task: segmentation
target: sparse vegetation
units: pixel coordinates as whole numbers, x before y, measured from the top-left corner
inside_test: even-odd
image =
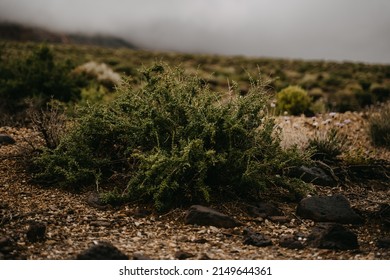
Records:
[[[341,155],[346,149],[346,137],[340,134],[336,128],[330,128],[332,129],[322,131],[318,131],[314,138],[309,139],[308,148],[313,151],[312,158],[317,160],[328,161],[333,161],[337,160],[337,157]]]
[[[381,248],[380,241],[388,226],[388,205],[383,204],[388,197],[390,166],[390,151],[381,147],[389,147],[389,129],[390,105],[383,106],[389,86],[390,66],[323,62],[313,62],[151,52],[147,51],[62,45],[49,46],[53,65],[69,65],[64,62],[70,58],[72,66],[65,71],[73,81],[81,95],[69,102],[65,99],[36,99],[23,119],[22,127],[7,122],[6,116],[11,118],[22,110],[32,96],[23,95],[14,106],[12,98],[0,101],[0,174],[1,210],[3,215],[1,231],[6,248],[0,253],[0,257],[24,259],[67,259],[93,237],[119,244],[129,253],[145,252],[145,256],[157,259],[177,257],[178,249],[193,253],[194,258],[275,258],[275,248],[286,258],[313,258],[313,254],[327,258],[362,259],[388,259],[388,248]],[[337,194],[347,197],[356,212],[366,220],[356,230],[361,248],[357,250],[335,251],[304,247],[298,251],[283,247],[282,242],[293,230],[307,237],[314,230],[311,222],[297,212],[297,202],[304,196]],[[182,223],[187,206],[194,203],[209,206],[243,222],[244,233],[222,241],[213,227],[206,231]],[[38,50],[35,44],[6,43],[1,50],[0,80],[9,90],[18,79],[8,78],[18,72],[13,68],[24,63]],[[275,115],[277,108],[276,93],[291,85],[296,85],[309,93],[311,101],[307,111],[314,116]],[[258,231],[279,241],[278,245],[261,250],[248,249],[252,229],[255,238]],[[47,242],[30,243],[26,230],[36,221],[47,222]],[[76,67],[90,61],[97,61],[90,66],[98,72],[81,71]],[[214,247],[206,254],[197,241],[205,239]],[[272,81],[268,84],[252,78],[259,72]],[[366,110],[341,113],[329,110],[360,110],[366,106],[372,106]],[[116,79],[99,79],[101,71]],[[379,147],[373,147],[366,130],[368,124],[373,142]],[[163,214],[152,211],[152,205],[159,211],[172,210]],[[170,244],[166,250],[161,250],[161,243]],[[118,76],[120,72],[123,83],[117,83]],[[48,241],[55,250],[47,250]],[[144,251],[145,239],[150,246]],[[229,251],[230,245],[239,250]],[[238,247],[241,239],[245,247]]]
[[[42,107],[53,98],[57,100],[66,102],[79,100],[80,96],[80,88],[78,83],[82,82],[70,74],[73,67],[69,61],[62,63],[55,62],[53,53],[48,46],[43,45],[38,47],[30,54],[26,57],[17,58],[7,55],[3,49],[0,55],[0,97],[2,100],[2,110],[13,113],[25,110],[28,104],[32,102],[38,107]]]
[[[54,56],[54,63],[60,65],[69,59],[75,67],[94,60],[98,65],[104,63],[111,66],[113,71],[125,76],[130,75],[136,85],[143,78],[137,70],[141,66],[149,67],[154,64],[156,60],[162,60],[171,66],[179,65],[188,73],[195,73],[210,85],[211,89],[217,91],[225,91],[228,86],[228,80],[235,80],[240,86],[239,90],[245,95],[251,83],[247,76],[256,76],[259,70],[265,76],[269,76],[273,81],[270,86],[276,93],[291,85],[299,86],[310,93],[314,90],[321,89],[321,98],[326,110],[337,111],[358,110],[371,101],[375,104],[376,101],[384,102],[390,98],[388,92],[390,85],[388,65],[373,65],[358,63],[341,63],[321,61],[288,61],[281,59],[252,58],[203,55],[175,54],[169,53],[127,49],[114,49],[89,46],[79,46],[54,44],[49,46]],[[37,43],[22,43],[4,42],[2,50],[3,62],[11,63],[31,54],[31,49],[36,49]],[[347,99],[355,102],[352,107],[347,104],[339,106],[338,102],[343,102],[344,98],[336,98],[340,93],[345,94]],[[360,84],[361,93],[351,89],[351,85]],[[85,84],[80,86],[82,88],[90,86]],[[319,98],[315,97],[313,103]]]
[[[330,109],[338,111],[356,110],[389,97],[386,90],[390,86],[385,74],[389,71],[387,66],[341,63],[292,61],[236,57],[159,53],[137,50],[58,45],[38,47],[34,44],[7,43],[2,46],[0,82],[4,85],[0,92],[6,102],[1,105],[11,113],[25,108],[26,100],[32,96],[39,105],[32,122],[43,135],[47,148],[35,161],[35,178],[46,184],[59,183],[76,189],[86,186],[96,185],[106,201],[137,200],[145,201],[153,200],[157,208],[162,209],[192,202],[212,201],[220,197],[254,197],[259,191],[276,186],[299,194],[305,186],[285,176],[284,170],[290,166],[306,160],[308,156],[300,154],[289,145],[282,145],[268,112],[275,110],[294,115],[324,113]],[[315,151],[313,158],[323,160],[340,159],[344,141],[337,132],[331,131],[324,135],[318,135],[310,141],[308,151]],[[72,117],[68,120],[69,130],[62,136],[63,129],[54,129],[51,112],[40,111],[51,98],[80,106],[76,111],[71,110]],[[110,79],[103,78],[75,65],[93,66],[109,74]],[[272,80],[264,88],[249,77],[257,76],[258,71]],[[115,91],[119,76],[132,76]],[[234,84],[234,94],[219,94],[231,89],[229,84]],[[32,91],[26,91],[26,84],[39,85]],[[156,57],[168,63],[163,65],[155,65]],[[172,70],[171,65],[179,65],[185,70]],[[136,71],[143,64],[148,71]],[[31,79],[23,78],[29,73],[34,73]],[[46,75],[50,78],[41,82]]]
[[[51,99],[51,102],[47,103],[46,108],[36,108],[35,106],[31,106],[27,111],[30,121],[31,119],[32,128],[40,134],[45,143],[45,146],[49,149],[55,149],[59,144],[62,137],[66,132],[66,116],[64,112],[64,108],[60,102]]]
[[[390,117],[390,105],[389,103],[384,106],[383,107],[379,113],[373,114],[369,120],[369,131],[373,145],[380,146],[387,148],[388,150],[390,147],[390,121],[389,123]]]

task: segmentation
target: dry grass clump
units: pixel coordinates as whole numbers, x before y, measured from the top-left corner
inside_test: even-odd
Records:
[[[119,85],[121,80],[121,76],[117,73],[112,70],[108,65],[104,63],[100,63],[100,64],[94,61],[91,61],[79,66],[75,69],[76,74],[77,73],[82,73],[86,74],[86,75],[96,79],[103,84],[109,87],[112,87],[116,85]]]
[[[388,103],[382,107],[378,113],[372,114],[369,120],[369,131],[372,142],[375,146],[383,147],[389,149],[390,147],[390,103]]]

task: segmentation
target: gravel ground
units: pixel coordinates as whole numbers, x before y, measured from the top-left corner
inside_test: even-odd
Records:
[[[367,223],[362,226],[347,226],[358,235],[360,250],[340,251],[310,248],[300,250],[283,248],[278,243],[281,235],[299,232],[305,235],[310,232],[315,222],[301,219],[295,215],[296,204],[276,202],[290,221],[285,223],[276,223],[259,218],[252,218],[246,214],[241,204],[235,203],[213,206],[219,210],[234,217],[245,225],[231,229],[221,229],[214,227],[187,225],[184,222],[185,209],[177,209],[163,215],[149,214],[142,217],[140,209],[131,205],[100,210],[90,206],[87,202],[88,192],[77,194],[54,188],[45,188],[31,184],[28,173],[22,167],[23,156],[28,155],[29,146],[42,144],[36,133],[29,129],[2,127],[0,133],[10,134],[16,141],[15,145],[0,146],[0,240],[2,236],[11,237],[17,244],[17,249],[11,253],[9,258],[22,259],[74,259],[77,254],[99,241],[108,241],[130,257],[139,254],[154,259],[175,259],[178,251],[188,252],[193,255],[190,259],[368,259],[390,259],[389,249],[378,249],[375,240],[388,234],[377,223]],[[365,132],[366,126],[366,115],[356,113],[345,113],[347,114],[325,115],[314,118],[296,117],[279,117],[278,122],[283,132],[283,145],[304,144],[310,135],[318,133],[331,126],[337,126],[347,135],[351,147],[375,158],[390,160],[389,151],[371,148]],[[354,185],[332,188],[316,188],[319,194],[343,193],[351,201],[352,207],[358,209],[364,214],[376,212],[381,203],[389,203],[390,189],[388,185],[369,183],[370,185]],[[242,231],[246,227],[270,237],[274,245],[261,248],[249,245],[244,245]],[[45,241],[33,243],[27,241],[26,232],[30,221],[40,221],[47,225],[46,237]]]

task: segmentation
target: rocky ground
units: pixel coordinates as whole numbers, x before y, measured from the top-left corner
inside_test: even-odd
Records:
[[[335,181],[330,188],[319,181],[311,197],[298,203],[270,201],[248,205],[239,202],[212,206],[218,213],[205,208],[177,209],[163,215],[156,214],[149,210],[131,205],[126,205],[116,208],[102,206],[93,193],[85,192],[77,194],[54,188],[44,188],[30,183],[30,179],[22,164],[32,145],[39,145],[39,137],[31,129],[0,127],[0,134],[12,136],[16,143],[0,143],[0,259],[64,259],[87,258],[97,254],[95,250],[103,246],[103,253],[109,251],[115,256],[136,259],[343,259],[390,259],[389,240],[390,208],[390,186],[389,151],[372,148],[365,131],[366,119],[364,114],[348,113],[340,115],[328,114],[314,118],[296,117],[279,117],[278,122],[283,131],[283,145],[299,144],[303,145],[309,136],[323,131],[335,125],[347,134],[350,148],[365,156],[370,156],[380,161],[345,169],[357,180]],[[334,213],[333,209],[341,209]]]

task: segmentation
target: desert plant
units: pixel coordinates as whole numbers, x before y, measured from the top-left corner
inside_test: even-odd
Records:
[[[69,61],[62,63],[56,63],[52,52],[47,46],[43,45],[35,49],[32,53],[25,57],[9,59],[6,54],[1,54],[0,69],[0,96],[4,105],[4,109],[12,113],[19,111],[25,110],[27,104],[26,99],[34,100],[39,106],[44,105],[53,98],[57,100],[68,102],[68,101],[77,100],[80,96],[80,89],[77,82],[83,83],[76,77],[71,75],[71,70],[73,67]]]
[[[313,151],[312,158],[316,160],[322,160],[335,161],[346,149],[346,137],[340,134],[336,128],[331,128],[330,130],[322,131],[317,131],[316,135],[308,141],[308,149]]]
[[[358,100],[356,95],[355,94],[348,91],[343,90],[338,92],[337,92],[329,96],[328,102],[329,102],[328,106],[332,111],[341,112],[352,111],[356,111],[360,109],[359,101]]]
[[[306,91],[300,87],[296,86],[290,86],[277,93],[277,108],[280,113],[287,112],[293,115],[298,115],[307,112],[311,104],[311,100]]]
[[[100,180],[100,185],[109,184],[110,178],[116,174],[121,174],[129,180],[126,186],[117,186],[106,195],[107,200],[153,201],[157,209],[161,210],[191,203],[208,202],[221,198],[227,199],[240,197],[246,199],[257,197],[260,192],[276,185],[288,188],[289,184],[284,172],[290,166],[300,164],[307,159],[295,150],[283,150],[272,118],[267,115],[269,96],[258,82],[252,81],[252,87],[245,96],[233,98],[228,102],[221,102],[221,95],[211,91],[198,77],[185,75],[181,69],[172,69],[163,64],[157,64],[143,71],[145,79],[142,87],[134,89],[124,82],[118,90],[118,98],[107,105],[96,105],[85,108],[56,149],[45,152],[35,159],[35,178],[43,182],[68,184],[74,188]],[[300,193],[294,186],[288,191]]]
[[[31,122],[33,129],[39,133],[42,138],[45,142],[45,146],[49,149],[55,149],[59,144],[62,137],[66,131],[66,117],[64,112],[65,108],[62,104],[54,100],[53,100],[47,104],[45,109],[41,108],[37,108],[33,105],[30,106],[27,113]]]
[[[370,88],[370,92],[372,93],[374,101],[383,102],[390,99],[390,87],[378,84],[372,84]]]
[[[379,113],[373,113],[369,120],[369,132],[371,139],[372,143],[376,146],[381,146],[386,148],[390,148],[390,121],[389,123],[390,115],[390,103],[388,103],[382,107]]]

